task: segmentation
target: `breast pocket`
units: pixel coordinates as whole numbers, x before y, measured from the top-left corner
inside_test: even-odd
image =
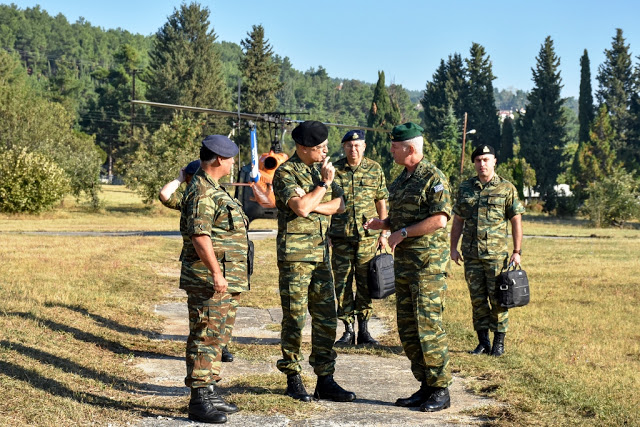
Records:
[[[487,203],[487,215],[488,219],[495,220],[500,220],[505,218],[505,209],[504,209],[506,198],[504,195],[489,195]]]
[[[229,231],[245,228],[244,215],[239,206],[233,203],[221,199],[218,203],[220,212],[214,222],[214,227]]]

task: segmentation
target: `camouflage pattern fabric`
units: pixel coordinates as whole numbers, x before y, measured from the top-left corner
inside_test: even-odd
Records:
[[[525,208],[519,200],[515,187],[509,182],[496,175],[484,185],[476,176],[461,183],[458,193],[458,200],[452,212],[464,220],[461,249],[465,268],[465,275],[470,293],[474,329],[506,332],[508,327],[508,310],[501,307],[495,297],[495,279],[508,261],[508,221],[515,216],[525,212]]]
[[[316,375],[321,376],[334,374],[336,354],[332,347],[335,341],[337,324],[333,283],[329,262],[287,262],[279,261],[279,286],[283,318],[281,326],[281,341],[282,359],[278,360],[276,365],[279,370],[287,375],[301,373],[300,363],[304,358],[300,350],[302,339],[302,332],[306,319],[307,308],[311,316],[311,343],[312,347],[309,363],[313,368]]]
[[[312,192],[322,180],[318,164],[308,166],[300,160],[296,153],[275,171],[273,181],[273,187],[278,215],[277,256],[279,261],[323,262],[326,257],[326,238],[329,221],[328,216],[312,212],[306,217],[299,217],[288,205],[289,200],[301,190],[307,193]],[[342,189],[334,181],[322,199],[322,204],[343,195]]]
[[[369,320],[372,314],[373,306],[368,287],[368,268],[369,262],[375,255],[377,247],[377,236],[356,240],[352,239],[332,238],[332,264],[337,304],[337,311],[338,319],[346,323],[354,323],[356,317],[361,320]],[[354,300],[353,287],[354,276],[356,284],[356,291]]]
[[[188,291],[189,333],[186,349],[186,362],[187,374],[185,378],[185,386],[193,388],[205,387],[220,380],[222,347],[227,344],[230,338],[230,330],[226,327],[225,323],[229,317],[229,311],[238,304],[239,293],[230,294],[226,292],[217,293],[210,289],[202,288],[198,291]]]
[[[472,307],[472,315],[474,330],[490,330],[496,332],[507,332],[508,326],[508,309],[501,307],[496,297],[495,286],[496,279],[502,268],[505,268],[508,262],[508,256],[501,260],[465,258],[464,261],[465,277],[467,282],[470,294]]]
[[[442,324],[442,313],[444,309],[443,293],[446,289],[446,271],[450,254],[446,229],[439,229],[433,233],[422,236],[405,238],[395,249],[394,266],[396,281],[396,297],[398,330],[405,353],[410,361],[413,375],[419,381],[426,381],[429,386],[438,387],[448,387],[452,381],[449,364],[448,348],[445,330]],[[422,159],[411,175],[405,169],[390,186],[390,204],[389,219],[392,232],[417,223],[437,213],[451,214],[451,201],[448,181],[445,175],[427,160]]]
[[[363,229],[368,219],[378,217],[376,202],[388,198],[385,176],[381,166],[376,162],[365,157],[357,167],[351,167],[345,157],[334,163],[336,170],[335,182],[344,190],[345,212],[341,214],[334,214],[331,219],[331,225],[328,233],[332,241],[332,263],[338,307],[338,319],[353,324],[356,316],[362,320],[367,320],[371,317],[373,307],[367,285],[368,263],[375,254],[379,231]],[[355,301],[353,293],[353,283],[354,277],[356,282]]]
[[[181,189],[177,189],[165,202],[159,199],[162,204],[166,207],[172,209],[180,211],[182,206],[182,198],[184,193]]]
[[[199,169],[187,189],[182,201],[180,228],[184,244],[181,256],[182,264],[180,282],[180,287],[187,292],[190,330],[186,353],[187,375],[184,383],[191,388],[204,387],[220,379],[221,355],[221,346],[228,343],[235,319],[235,310],[238,305],[239,293],[249,289],[247,270],[247,236],[246,227],[248,221],[238,201],[231,197],[218,182],[209,176],[203,169]],[[210,236],[215,254],[221,269],[228,283],[227,292],[218,293],[213,290],[213,279],[209,270],[199,258],[191,240],[193,235],[206,235]]]
[[[495,174],[492,179],[483,185],[477,176],[460,183],[457,201],[452,212],[464,220],[461,249],[463,258],[490,259],[501,259],[508,255],[508,221],[515,216],[525,212],[525,208],[519,200],[515,187],[509,182]]]
[[[279,273],[279,284],[283,316],[281,334],[282,359],[277,362],[278,369],[286,374],[295,374],[301,371],[300,362],[303,358],[300,350],[302,329],[305,321],[307,306],[312,319],[312,351],[309,361],[317,375],[327,375],[334,372],[336,354],[333,350],[336,326],[335,299],[327,241],[327,231],[330,217],[312,212],[306,218],[297,216],[288,205],[289,200],[298,194],[300,190],[309,193],[321,182],[321,177],[318,164],[308,166],[302,162],[298,155],[295,154],[276,170],[273,181],[274,192],[278,214],[277,252]],[[322,199],[323,203],[343,195],[342,190],[334,181]]]
[[[337,238],[362,238],[379,235],[379,231],[373,230],[366,230],[362,227],[369,219],[378,217],[375,202],[387,199],[388,195],[384,173],[379,164],[365,157],[357,167],[352,168],[344,157],[333,164],[336,170],[335,182],[344,190],[345,212],[338,214],[334,214],[331,218],[331,224],[328,235],[333,239]]]

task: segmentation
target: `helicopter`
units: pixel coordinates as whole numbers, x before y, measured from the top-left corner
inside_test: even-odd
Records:
[[[250,147],[251,159],[250,163],[239,168],[236,181],[222,184],[236,187],[234,196],[242,203],[244,211],[250,222],[258,218],[273,219],[277,218],[277,210],[275,206],[275,197],[272,187],[273,176],[277,168],[290,157],[282,151],[282,141],[289,128],[304,121],[285,117],[291,114],[309,114],[303,113],[270,112],[261,114],[236,112],[139,100],[131,100],[131,104],[217,115],[237,119],[229,135],[230,139],[234,134],[236,129],[240,128],[241,119],[245,121],[250,131]],[[258,156],[258,149],[257,122],[266,122],[269,127],[269,133],[272,137],[270,151]],[[387,129],[348,125],[336,123],[323,123],[327,126],[390,133]]]

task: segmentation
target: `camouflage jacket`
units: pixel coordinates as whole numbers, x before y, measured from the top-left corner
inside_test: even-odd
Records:
[[[408,175],[406,168],[389,187],[389,202],[390,206],[389,219],[392,232],[419,222],[437,213],[443,213],[451,217],[451,198],[448,180],[444,174],[432,164],[423,158],[417,166],[413,174]],[[425,274],[436,274],[445,273],[449,258],[449,252],[448,236],[446,228],[441,228],[430,234],[406,238],[396,247],[396,251],[409,257],[421,260],[421,265],[425,267]]]
[[[165,201],[159,200],[165,207],[176,210],[181,210],[182,203],[182,198],[184,194],[183,190],[179,188],[175,192],[171,194],[170,198]],[[182,188],[182,183],[181,186]]]
[[[473,177],[460,184],[457,201],[452,212],[464,220],[462,239],[462,256],[477,259],[503,258],[508,255],[507,222],[516,215],[524,213],[525,209],[519,200],[516,188],[510,183],[496,174],[490,181],[483,185],[478,177]]]
[[[322,262],[327,258],[326,235],[331,217],[313,212],[306,217],[299,217],[288,205],[289,200],[296,195],[300,189],[306,193],[312,192],[322,180],[318,163],[308,166],[302,162],[298,155],[294,154],[276,170],[273,180],[273,187],[278,213],[278,224],[277,251],[278,261],[291,261]],[[321,202],[328,202],[343,195],[343,191],[334,181],[328,189]]]
[[[182,266],[180,288],[186,288],[196,286],[205,286],[213,284],[211,273],[198,256],[191,240],[193,235],[208,235],[211,239],[216,258],[227,281],[229,293],[248,291],[247,256],[248,247],[247,232],[248,220],[242,209],[240,202],[229,195],[225,189],[201,168],[194,176],[183,197],[180,224],[180,230],[183,237],[183,249],[181,254]]]
[[[335,182],[344,190],[345,213],[332,215],[331,224],[328,234],[332,238],[360,238],[375,235],[380,231],[366,230],[362,227],[368,219],[378,217],[376,202],[388,198],[385,177],[381,167],[378,163],[365,157],[357,168],[352,168],[348,163],[346,158],[341,159],[334,163],[336,171]]]

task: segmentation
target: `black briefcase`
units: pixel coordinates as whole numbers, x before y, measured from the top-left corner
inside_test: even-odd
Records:
[[[382,253],[380,248],[380,253],[370,260],[368,270],[368,285],[370,297],[373,299],[382,299],[395,293],[395,284],[394,263],[393,256],[388,253]]]
[[[511,263],[504,272],[504,268],[496,279],[496,296],[501,307],[506,308],[511,308],[524,306],[528,304],[530,300],[530,292],[529,283],[526,272],[519,266],[517,270],[515,266],[511,269]]]

